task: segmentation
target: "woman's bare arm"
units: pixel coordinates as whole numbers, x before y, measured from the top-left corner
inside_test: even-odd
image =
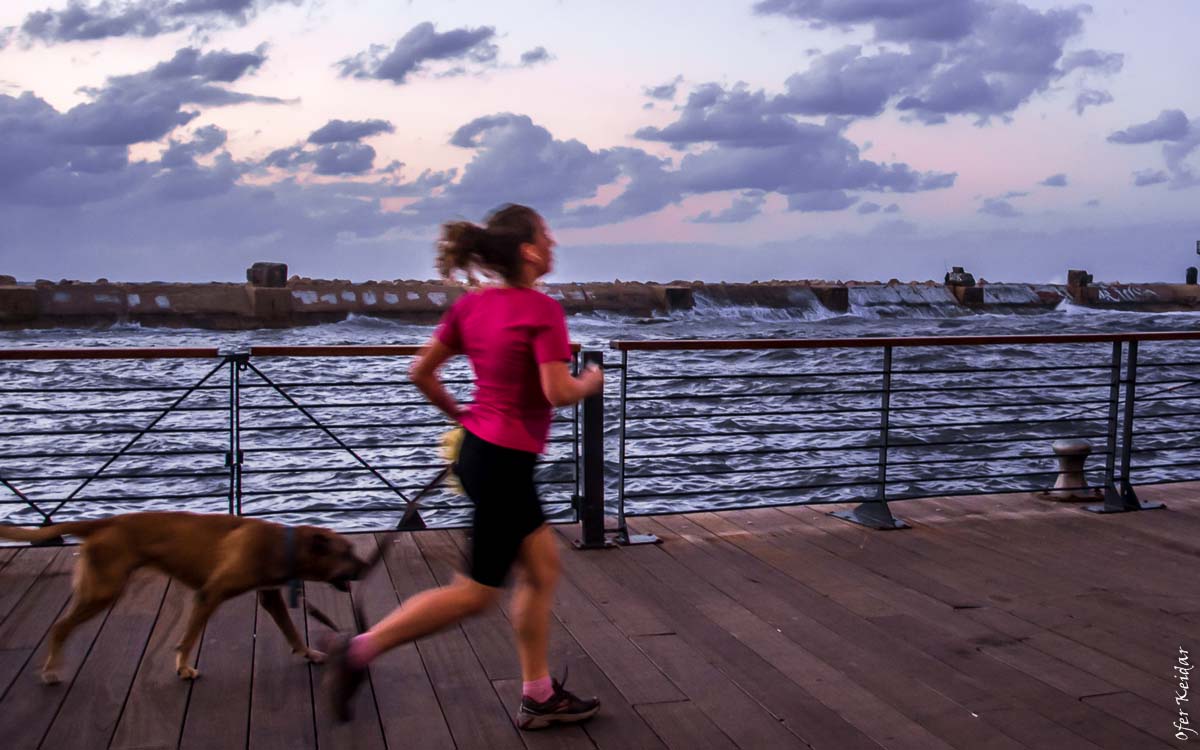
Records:
[[[420,351],[411,366],[409,372],[410,379],[432,404],[454,421],[460,421],[463,410],[441,381],[439,374],[440,367],[456,353],[437,338],[432,338],[428,344]]]
[[[600,391],[603,387],[603,371],[598,367],[590,366],[578,377],[572,376],[566,363],[559,361],[543,363],[539,366],[541,383],[547,400],[555,407],[570,406]]]

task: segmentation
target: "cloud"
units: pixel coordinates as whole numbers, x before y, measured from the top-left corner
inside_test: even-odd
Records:
[[[1093,89],[1083,89],[1077,96],[1073,106],[1078,115],[1082,115],[1085,109],[1090,106],[1100,106],[1112,102],[1113,98],[1111,94],[1106,91]]]
[[[262,50],[250,53],[234,53],[225,50],[203,53],[191,48],[177,50],[173,58],[145,72],[109,78],[104,87],[83,90],[93,97],[93,101],[77,105],[56,121],[57,136],[64,140],[95,145],[124,145],[156,141],[196,117],[199,112],[183,109],[187,104],[213,107],[249,103],[281,103],[280,99],[236,92],[220,84],[233,83],[260,67],[266,58]]]
[[[1126,129],[1115,132],[1108,136],[1107,141],[1122,144],[1137,144],[1158,141],[1178,141],[1184,139],[1189,133],[1189,122],[1187,116],[1179,109],[1161,111],[1159,116],[1151,121],[1130,126]]]
[[[189,29],[206,29],[232,25],[243,25],[267,7],[283,3],[298,4],[304,0],[138,0],[103,0],[97,3],[88,3],[81,0],[71,0],[64,9],[35,11],[26,16],[20,27],[21,34],[27,39],[41,41],[48,44],[129,36],[146,38]]]
[[[649,127],[638,130],[636,136],[645,140],[668,142],[681,149],[708,146],[701,150],[689,152],[683,157],[678,170],[678,184],[683,191],[694,193],[748,189],[791,195],[819,191],[854,190],[909,192],[949,187],[955,182],[955,173],[920,173],[905,164],[882,164],[859,158],[859,149],[841,134],[847,121],[829,117],[823,125],[799,122],[789,115],[777,113],[763,91],[750,91],[741,83],[728,90],[716,84],[705,84],[690,95],[677,121],[661,128]]]
[[[160,158],[160,163],[167,167],[178,167],[195,164],[196,158],[213,152],[225,144],[227,137],[227,131],[215,125],[208,125],[197,129],[193,134],[192,141],[177,141],[173,139],[169,141],[169,147],[165,150]]]
[[[1138,187],[1148,186],[1168,182],[1170,178],[1168,174],[1162,170],[1144,169],[1146,170],[1140,170],[1134,173],[1134,185]]]
[[[678,75],[669,82],[655,86],[646,87],[642,90],[646,96],[653,99],[664,101],[672,101],[676,97],[678,86],[683,80],[683,75]]]
[[[761,214],[767,195],[761,191],[746,191],[735,197],[731,205],[725,209],[715,214],[711,210],[706,210],[686,220],[695,223],[739,223],[747,221]]]
[[[1134,125],[1110,135],[1108,141],[1121,144],[1141,144],[1155,142],[1163,142],[1162,150],[1167,172],[1146,169],[1134,173],[1134,185],[1144,186],[1168,182],[1171,189],[1181,189],[1200,185],[1200,178],[1186,162],[1189,156],[1200,147],[1200,121],[1190,121],[1182,110],[1163,110],[1158,117],[1151,121]]]
[[[438,33],[433,23],[424,22],[415,26],[396,42],[390,52],[385,45],[374,45],[352,57],[341,60],[337,64],[343,77],[386,80],[398,85],[406,83],[410,75],[424,72],[431,62],[443,62],[452,61],[469,63],[479,67],[493,67],[499,50],[493,42],[496,34],[494,27],[460,28]],[[456,75],[467,71],[459,65],[443,71],[442,75]]]
[[[813,28],[820,29],[830,26],[845,27],[872,23],[877,38],[883,40],[907,41],[914,40],[945,41],[958,39],[967,35],[986,13],[987,4],[973,0],[906,0],[900,3],[893,0],[762,0],[754,5],[755,12],[762,15],[778,14],[806,22]]]
[[[554,58],[542,45],[520,54],[520,65],[524,67],[532,66],[541,63],[548,62]]]
[[[1068,185],[1068,179],[1066,174],[1062,173],[1057,173],[1046,178],[1037,184],[1044,186],[1057,187],[1064,187]]]
[[[897,213],[901,210],[898,204],[893,203],[884,208],[884,213]]]
[[[845,210],[860,199],[856,196],[851,196],[840,190],[825,190],[813,192],[787,195],[788,211],[811,212],[829,212]]]
[[[880,204],[868,201],[860,204],[856,210],[857,213],[865,215],[879,212],[881,208]]]
[[[978,210],[979,213],[1006,218],[1012,218],[1022,215],[1020,211],[1007,201],[1000,198],[986,198],[981,206]]]
[[[386,120],[374,119],[363,121],[345,121],[335,118],[308,136],[307,142],[314,144],[326,144],[355,141],[378,134],[395,132],[395,127]]]
[[[871,56],[862,56],[860,47],[852,46],[816,58],[807,70],[788,79],[788,94],[780,97],[779,105],[795,113],[877,115],[894,99],[896,108],[927,124],[938,124],[955,115],[972,115],[980,125],[995,117],[1007,118],[1034,95],[1047,91],[1056,82],[1075,71],[1112,76],[1124,66],[1122,54],[1088,49],[1065,53],[1065,44],[1082,32],[1086,5],[1042,12],[1009,0],[915,0],[906,3],[889,0],[765,0],[754,7],[759,14],[788,16],[818,28],[833,26],[848,28],[870,24],[878,41],[907,43],[907,51],[883,51]],[[1094,92],[1076,107],[1098,103]]]
[[[1093,208],[1098,207],[1101,203],[1099,199],[1090,199],[1083,205]]]

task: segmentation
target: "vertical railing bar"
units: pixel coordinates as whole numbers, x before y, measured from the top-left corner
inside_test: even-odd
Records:
[[[1120,395],[1122,355],[1122,343],[1118,341],[1112,341],[1112,356],[1110,378],[1108,429],[1105,483],[1105,493],[1117,493],[1115,475],[1117,455],[1117,441]]]
[[[890,421],[890,404],[892,365],[892,346],[884,346],[881,392],[880,441],[878,475],[878,485],[877,496],[880,502],[886,502],[887,496],[887,474],[889,447]]]
[[[237,473],[238,469],[236,459],[239,452],[238,391],[238,369],[234,356],[227,356],[225,360],[230,369],[229,384],[229,449],[225,458],[229,473],[228,500],[228,514],[237,516],[237,505],[236,501],[237,489]]]
[[[576,547],[582,549],[598,549],[613,545],[606,539],[604,497],[605,493],[604,472],[604,395],[602,391],[583,400],[583,492],[581,506],[581,537],[574,542]],[[584,351],[582,359],[583,367],[593,364],[603,366],[603,351]]]
[[[625,474],[626,452],[626,423],[628,368],[628,350],[621,350],[621,372],[619,396],[618,445],[618,490],[617,505],[618,527],[619,533],[627,538],[627,530],[625,516]]]
[[[582,500],[581,466],[580,421],[581,413],[579,401],[573,405],[573,418],[572,422],[573,442],[574,497],[573,508],[575,515],[574,522],[580,522],[580,504]],[[574,375],[578,376],[580,372],[580,353],[576,351],[572,356]]]
[[[1121,475],[1120,490],[1122,498],[1127,504],[1131,501],[1136,504],[1137,500],[1130,482],[1131,453],[1136,404],[1135,398],[1137,375],[1138,343],[1135,339],[1129,342],[1129,352],[1126,370],[1126,388],[1124,418],[1122,429],[1121,462]]]

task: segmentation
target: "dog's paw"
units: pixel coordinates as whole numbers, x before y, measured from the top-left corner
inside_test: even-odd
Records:
[[[184,680],[193,680],[199,677],[200,674],[198,670],[190,666],[182,666],[176,670],[179,677]]]
[[[58,672],[53,669],[43,669],[41,673],[41,679],[44,684],[49,685],[56,685],[61,682],[61,678]]]
[[[307,649],[303,655],[307,661],[318,664],[324,663],[326,659],[326,655],[324,652],[312,649]]]

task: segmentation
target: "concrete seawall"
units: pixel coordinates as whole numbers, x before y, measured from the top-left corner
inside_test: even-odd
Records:
[[[356,314],[431,323],[468,288],[462,286],[429,281],[367,281],[318,280],[296,277],[269,286],[252,283],[116,283],[105,280],[19,283],[11,277],[0,276],[0,328],[78,327],[128,322],[149,326],[225,329],[277,328],[335,322]],[[795,310],[802,314],[837,314],[860,310],[895,316],[911,309],[914,314],[952,314],[962,309],[1018,313],[1051,310],[1066,299],[1087,307],[1143,311],[1200,310],[1200,286],[1180,284],[1094,284],[1088,279],[1069,285],[910,283],[787,281],[736,283],[679,282],[668,284],[632,282],[547,284],[543,290],[561,302],[567,313],[607,312],[643,316],[697,308],[752,307]]]

